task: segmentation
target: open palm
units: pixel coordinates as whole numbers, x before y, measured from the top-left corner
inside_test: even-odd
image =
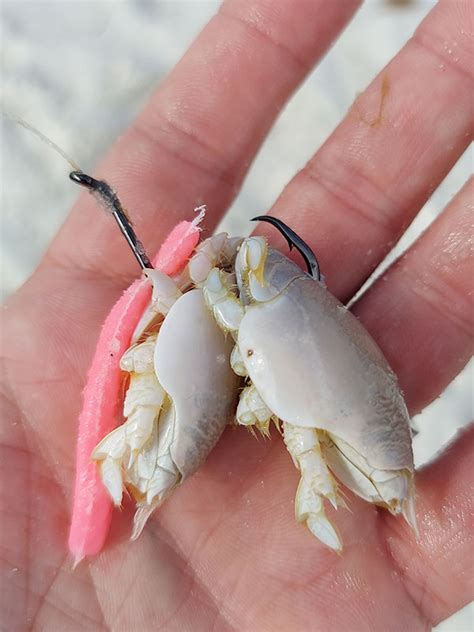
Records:
[[[329,551],[293,520],[293,502],[298,476],[276,432],[271,441],[256,441],[243,429],[228,429],[204,466],[153,516],[138,542],[129,543],[131,506],[117,512],[105,552],[73,570],[66,545],[73,484],[75,434],[85,376],[103,319],[115,300],[138,272],[112,221],[98,212],[92,199],[83,195],[35,273],[7,305],[2,326],[4,371],[1,432],[2,494],[3,614],[7,630],[256,630],[421,630],[446,617],[473,597],[468,575],[472,553],[468,462],[473,436],[470,432],[447,453],[417,476],[419,541],[404,523],[349,495],[350,511],[329,512],[337,523],[346,546],[341,557]],[[124,137],[120,138],[100,170],[131,210],[136,228],[150,252],[157,248],[167,231],[201,199],[208,204],[207,226],[212,229],[237,191],[248,165],[282,105],[357,8],[358,0],[298,2],[227,1]],[[443,1],[432,11],[410,42],[356,102],[346,118],[305,168],[289,183],[272,210],[305,238],[317,253],[331,290],[346,302],[361,286],[471,140],[472,122],[468,41],[463,29],[470,3]],[[472,183],[467,183],[431,228],[353,307],[380,345],[398,375],[410,410],[415,413],[437,396],[468,360],[470,351],[468,239]],[[460,60],[441,74],[437,71],[447,35],[459,41]]]

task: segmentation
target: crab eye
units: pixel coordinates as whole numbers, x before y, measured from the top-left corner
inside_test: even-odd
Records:
[[[263,259],[265,254],[265,245],[257,238],[250,238],[248,242],[247,249],[247,261],[249,266],[251,270],[255,271],[260,268]]]

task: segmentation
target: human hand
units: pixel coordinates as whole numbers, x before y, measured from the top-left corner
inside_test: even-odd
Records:
[[[351,496],[350,511],[339,510],[336,521],[346,547],[340,557],[325,549],[294,520],[292,506],[298,477],[280,440],[257,442],[243,430],[228,429],[204,466],[153,516],[139,540],[130,545],[131,506],[116,514],[106,551],[73,571],[66,547],[73,482],[76,427],[85,377],[103,319],[122,290],[137,276],[136,265],[110,218],[102,216],[91,197],[82,196],[34,275],[8,303],[3,322],[4,387],[1,461],[4,467],[2,538],[7,579],[2,590],[6,629],[80,629],[149,630],[153,629],[352,630],[425,629],[462,606],[472,595],[469,579],[472,527],[469,523],[470,434],[417,476],[419,541],[402,522]],[[225,4],[132,127],[117,143],[99,171],[120,193],[149,252],[157,249],[167,231],[201,199],[208,203],[207,227],[214,227],[240,185],[248,165],[283,103],[354,11],[357,0],[328,3],[321,0],[297,4],[239,0]],[[344,121],[305,168],[290,183],[270,213],[289,223],[315,250],[331,291],[346,302],[368,277],[472,139],[468,41],[462,30],[468,19],[469,3],[445,1],[435,8],[415,37],[354,104]],[[397,373],[412,414],[436,397],[463,366],[470,354],[468,233],[472,183],[468,183],[426,234],[359,299],[353,308],[377,341]],[[459,43],[459,62],[452,64],[441,44],[451,38]]]

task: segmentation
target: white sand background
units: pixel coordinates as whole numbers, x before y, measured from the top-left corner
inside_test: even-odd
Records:
[[[217,8],[218,2],[79,1],[2,1],[1,6],[1,87],[3,107],[31,122],[63,147],[86,170],[91,170],[117,135],[125,128],[145,101]],[[267,210],[282,188],[334,128],[356,96],[409,38],[419,22],[435,3],[431,0],[393,3],[383,0],[368,0],[348,29],[290,102],[272,130],[222,228],[236,234],[246,234],[250,229],[248,219]],[[15,291],[33,270],[53,235],[62,222],[79,191],[67,178],[68,168],[56,155],[30,135],[6,120],[1,121],[1,284],[4,297]],[[417,465],[430,460],[472,417],[472,366],[466,370],[416,420],[421,431],[414,441]],[[472,167],[472,151],[464,155],[421,212],[397,249],[398,253],[430,223],[467,179]],[[440,632],[473,630],[473,609],[469,606],[435,628]]]

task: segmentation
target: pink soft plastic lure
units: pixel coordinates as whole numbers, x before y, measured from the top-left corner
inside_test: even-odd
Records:
[[[119,415],[120,392],[123,378],[119,365],[120,358],[129,346],[133,332],[151,296],[151,285],[147,279],[142,278],[135,281],[123,294],[112,309],[103,324],[83,394],[83,406],[79,419],[76,458],[76,476],[72,517],[69,538],[69,548],[77,565],[86,555],[95,555],[101,551],[110,527],[112,511],[112,502],[101,481],[95,464],[91,459],[91,453],[98,443],[117,426]],[[161,247],[153,262],[154,267],[169,275],[177,274],[185,265],[198,242],[200,230],[195,222],[182,221],[173,229]]]

